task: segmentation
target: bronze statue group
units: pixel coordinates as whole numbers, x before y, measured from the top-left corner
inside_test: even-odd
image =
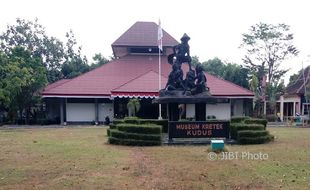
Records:
[[[204,73],[202,65],[197,64],[194,71],[192,68],[191,62],[192,60],[190,54],[190,49],[188,43],[190,37],[185,33],[181,39],[181,43],[173,47],[174,53],[168,56],[168,61],[172,66],[172,70],[169,75],[167,83],[165,87],[161,92],[162,95],[173,95],[176,91],[180,92],[181,91],[183,95],[187,96],[196,95],[208,91],[208,87],[206,85],[207,80]],[[183,79],[182,63],[188,63],[189,70],[186,75],[185,79]]]

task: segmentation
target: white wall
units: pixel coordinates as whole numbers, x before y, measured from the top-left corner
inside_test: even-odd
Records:
[[[206,107],[206,116],[211,115],[217,116],[216,117],[216,119],[222,119],[229,120],[231,117],[231,110],[230,103],[219,103],[217,104],[207,104]]]
[[[95,121],[95,104],[93,103],[67,103],[66,108],[66,115],[67,121],[74,121],[78,122],[91,121]]]
[[[206,116],[211,115],[217,116],[216,117],[216,119],[222,119],[229,120],[231,117],[231,110],[230,103],[220,103],[216,104],[206,104]],[[186,118],[195,117],[195,104],[187,104],[186,107]]]
[[[186,118],[194,118],[195,116],[195,104],[186,104]]]
[[[114,114],[114,107],[113,103],[100,103],[98,104],[99,114],[98,112],[99,116],[99,121],[105,121],[105,117],[107,116],[111,119],[109,120],[113,120]]]

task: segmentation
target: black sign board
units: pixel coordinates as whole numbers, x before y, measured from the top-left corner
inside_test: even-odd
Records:
[[[229,121],[169,121],[169,139],[176,138],[229,138]]]

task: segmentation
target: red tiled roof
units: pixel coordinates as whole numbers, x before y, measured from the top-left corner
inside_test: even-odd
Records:
[[[309,83],[310,75],[310,66],[308,66],[304,71],[300,73],[297,80],[291,85],[286,88],[286,93],[291,94],[304,94],[305,92],[305,85],[307,89],[307,84]],[[307,90],[309,90],[308,88]]]
[[[158,69],[156,73],[152,70],[151,70],[138,77],[134,79],[129,81],[123,85],[111,91],[112,92],[112,96],[158,96],[159,86],[159,78]],[[164,88],[167,81],[167,78],[164,76],[162,76],[161,81],[161,88]]]
[[[132,26],[113,43],[112,46],[157,46],[158,44],[158,26],[156,23],[152,22],[137,22]],[[163,46],[167,46],[171,47],[177,45],[178,41],[173,38],[173,37],[164,30],[163,31]]]
[[[85,96],[109,96],[115,92],[149,92],[158,93],[158,56],[126,56],[120,59],[114,60],[96,69],[72,79],[71,80],[59,85],[52,84],[46,87],[42,94],[45,95],[52,95]],[[210,89],[210,93],[215,96],[254,96],[252,92],[239,86],[206,73],[207,81],[207,85]],[[167,56],[161,56],[162,64],[162,88],[166,84],[168,76],[171,70],[171,66],[167,61]],[[187,67],[185,64],[183,68]]]

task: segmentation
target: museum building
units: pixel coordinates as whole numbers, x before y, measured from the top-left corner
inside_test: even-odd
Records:
[[[167,60],[167,56],[173,52],[173,47],[180,43],[163,29],[162,49],[160,57],[157,37],[158,25],[153,22],[136,22],[112,44],[112,48],[115,59],[104,65],[98,68],[71,79],[63,79],[49,85],[43,90],[42,95],[45,103],[48,118],[56,121],[61,124],[68,123],[78,123],[103,122],[107,116],[112,120],[115,118],[121,118],[129,115],[127,105],[130,98],[139,98],[141,106],[137,116],[144,118],[158,118],[159,114],[159,105],[151,103],[159,94],[159,73],[161,73],[161,88],[165,87],[171,67]],[[253,100],[254,96],[253,92],[228,81],[219,78],[205,72],[208,87],[212,96],[218,98],[217,101],[206,105],[206,117],[211,116],[217,119],[229,119],[234,116],[250,115],[253,107]],[[194,104],[186,104],[183,118],[194,118]],[[166,119],[167,111],[167,105],[162,105],[162,111],[161,115]],[[188,70],[188,66],[184,63],[182,67],[184,71]],[[159,72],[159,58],[161,61],[161,72]]]

